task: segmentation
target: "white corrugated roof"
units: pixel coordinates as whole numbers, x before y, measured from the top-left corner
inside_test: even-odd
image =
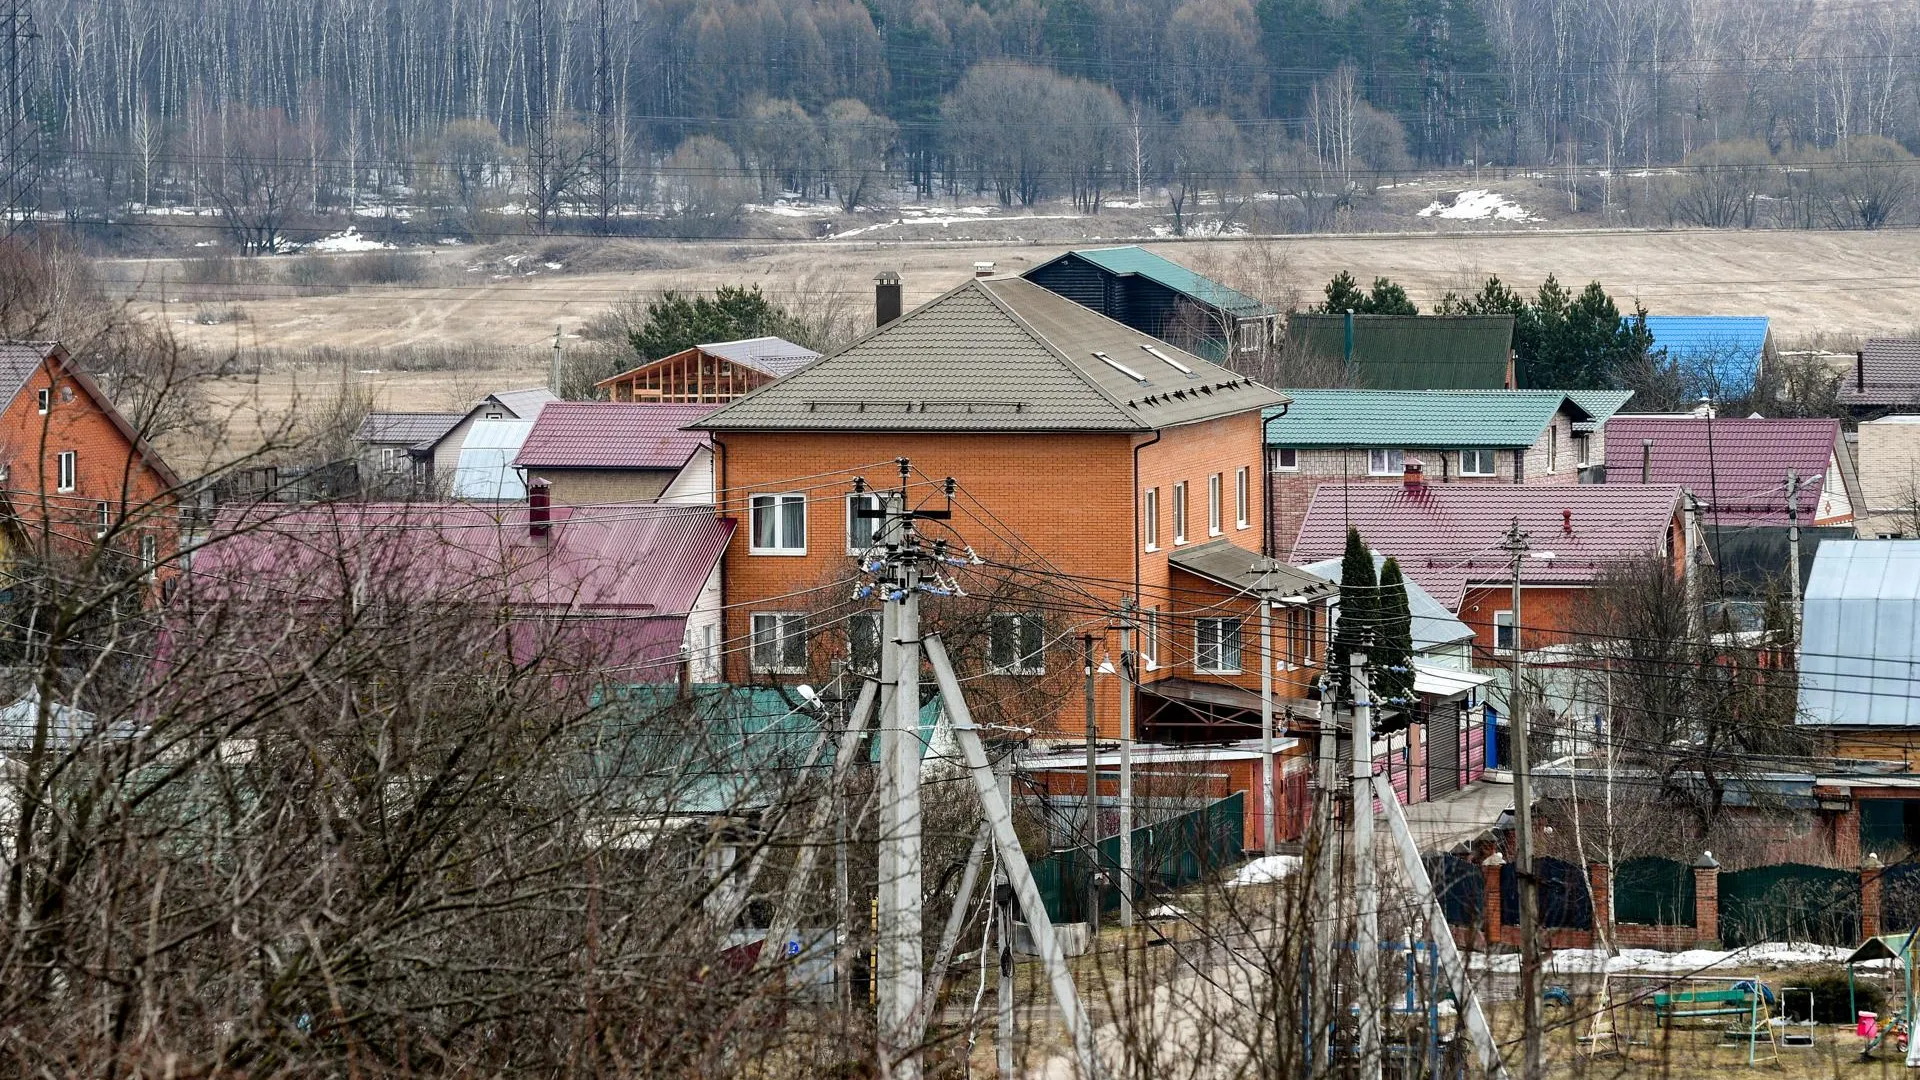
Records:
[[[1823,725],[1920,726],[1920,540],[1834,541],[1819,546],[1805,594],[1800,661],[1800,723]]]

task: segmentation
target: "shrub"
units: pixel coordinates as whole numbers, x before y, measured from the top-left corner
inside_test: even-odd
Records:
[[[1853,1011],[1884,1011],[1887,1000],[1885,988],[1876,980],[1864,977],[1855,981],[1850,1005],[1847,971],[1843,968],[1822,968],[1782,980],[1781,986],[1812,989],[1815,1021],[1824,1024],[1852,1024],[1856,1018]],[[1802,1021],[1806,1019],[1807,995],[1797,992],[1782,995],[1782,1012],[1790,1020]]]

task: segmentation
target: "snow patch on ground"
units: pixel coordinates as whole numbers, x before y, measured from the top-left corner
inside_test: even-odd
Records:
[[[1543,962],[1546,972],[1559,974],[1598,974],[1604,971],[1683,975],[1726,968],[1768,968],[1817,963],[1839,963],[1852,953],[1850,949],[1807,943],[1770,942],[1732,950],[1695,949],[1672,953],[1648,949],[1623,949],[1610,957],[1601,949],[1557,949]],[[1518,954],[1474,954],[1475,965],[1501,974],[1519,971]]]
[[[1272,884],[1286,879],[1299,871],[1303,861],[1300,856],[1286,855],[1272,855],[1254,859],[1241,867],[1232,879],[1226,882],[1226,887],[1236,887],[1252,885]]]
[[[333,234],[306,245],[306,250],[331,253],[358,252],[389,249],[394,248],[393,244],[372,239],[360,234],[355,227],[350,227],[342,232]]]
[[[809,218],[819,216],[824,212],[815,208],[794,205],[784,199],[777,199],[771,204],[746,204],[744,208],[748,213],[760,213],[778,217],[799,218]]]
[[[1483,189],[1461,191],[1450,204],[1436,200],[1417,212],[1417,216],[1457,220],[1480,220],[1523,221],[1534,220],[1536,215],[1502,195]]]

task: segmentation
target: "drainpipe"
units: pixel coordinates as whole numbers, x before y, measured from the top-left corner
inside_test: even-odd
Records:
[[[1353,309],[1348,309],[1344,314],[1344,362],[1347,369],[1351,371],[1353,359],[1355,326]]]
[[[1263,416],[1261,427],[1262,438],[1260,452],[1262,484],[1262,503],[1264,511],[1262,518],[1262,554],[1268,557],[1274,557],[1271,528],[1273,514],[1269,451],[1268,445],[1269,439],[1268,425],[1272,420],[1286,416],[1291,402],[1279,407],[1279,411],[1272,416]],[[1136,492],[1137,488],[1137,467],[1136,463]]]
[[[1133,450],[1133,478],[1132,487],[1133,521],[1132,525],[1134,574],[1133,579],[1133,597],[1137,607],[1141,597],[1141,562],[1142,538],[1140,534],[1140,451],[1160,441],[1163,433],[1156,429],[1152,439],[1136,444]],[[1263,435],[1262,455],[1266,454]]]

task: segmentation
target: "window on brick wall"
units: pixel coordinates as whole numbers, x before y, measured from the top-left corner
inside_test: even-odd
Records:
[[[1462,476],[1495,476],[1495,451],[1488,449],[1470,449],[1460,451],[1460,472]]]
[[[37,412],[41,415],[47,415],[50,411],[52,393],[50,389],[39,389],[36,394],[37,406]]]
[[[1142,510],[1142,532],[1145,549],[1149,551],[1157,550],[1159,546],[1160,527],[1159,512],[1159,488],[1149,488],[1143,493]]]
[[[1249,469],[1243,466],[1238,469],[1235,476],[1236,524],[1238,529],[1248,529],[1250,522],[1250,482]]]
[[[1208,536],[1219,536],[1223,530],[1223,474],[1215,473],[1208,478]]]
[[[1494,611],[1494,647],[1497,652],[1509,653],[1514,649],[1515,627],[1512,611],[1508,610]]]
[[[1576,467],[1586,468],[1591,464],[1591,436],[1584,433],[1576,433],[1573,437],[1575,460]]]
[[[57,455],[57,490],[61,492],[72,492],[77,484],[77,451],[63,451]]]
[[[1402,472],[1404,455],[1401,449],[1373,449],[1368,451],[1368,470],[1370,475],[1397,475]]]
[[[158,548],[157,537],[151,534],[142,534],[139,539],[139,557],[141,566],[144,572],[151,576],[158,570]]]
[[[1549,442],[1546,472],[1551,474],[1557,471],[1558,463],[1558,428],[1549,428]]]
[[[1182,481],[1174,484],[1172,503],[1173,531],[1173,541],[1176,545],[1187,543],[1187,483]]]
[[[997,674],[1044,674],[1044,625],[1040,613],[996,613],[991,618],[989,639],[991,667]]]
[[[881,615],[877,612],[861,612],[853,615],[847,622],[851,666],[855,671],[869,674],[878,673],[881,650]]]
[[[754,495],[750,500],[750,552],[758,554],[804,554],[806,550],[806,499],[802,493]]]
[[[1277,471],[1295,471],[1299,468],[1298,453],[1297,448],[1277,448],[1274,452],[1273,468]]]
[[[1156,607],[1143,610],[1140,623],[1141,631],[1141,641],[1140,652],[1147,670],[1157,669],[1160,662],[1160,612]]]
[[[801,673],[807,669],[806,615],[797,613],[754,613],[752,617],[751,646],[751,665],[754,671],[769,673]]]
[[[1196,620],[1196,642],[1194,668],[1197,672],[1221,674],[1238,674],[1242,669],[1242,621],[1237,618],[1203,618]]]
[[[110,503],[106,501],[99,501],[95,503],[96,531],[96,537],[105,538],[112,528],[112,508]]]

